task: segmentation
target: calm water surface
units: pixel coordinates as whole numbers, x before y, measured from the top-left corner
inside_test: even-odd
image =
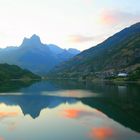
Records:
[[[140,85],[132,84],[122,84],[100,83],[81,83],[74,81],[40,81],[42,82],[28,83],[22,83],[18,82],[4,83],[0,85],[0,140],[140,140]]]

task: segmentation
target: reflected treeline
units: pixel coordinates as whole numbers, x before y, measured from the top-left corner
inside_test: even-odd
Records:
[[[114,100],[116,99],[105,98],[103,97],[101,98],[95,98],[81,99],[81,100],[84,104],[88,105],[93,108],[95,108],[107,115],[109,117],[121,124],[134,130],[140,132],[140,125],[139,127],[140,121],[140,108],[139,110],[140,104],[135,103],[134,100],[125,100],[125,98],[123,103],[121,99]]]
[[[37,81],[22,81],[18,80],[20,81],[12,81],[0,82],[0,93],[5,92],[11,92],[16,91],[14,92],[21,90],[23,88],[25,88],[31,85]]]
[[[36,82],[29,86],[29,85],[24,86],[19,90],[21,91],[23,95],[21,96],[9,96],[11,95],[4,96],[0,96],[0,102],[9,105],[19,105],[21,108],[24,114],[29,114],[34,118],[38,117],[42,109],[47,108],[53,109],[54,108],[61,104],[69,103],[70,104],[74,104],[79,101],[86,105],[99,110],[114,120],[120,123],[125,126],[130,128],[136,131],[140,132],[140,125],[139,127],[140,121],[140,97],[139,93],[140,89],[140,86],[135,84],[120,84],[118,85],[110,83],[87,83],[83,82],[79,83],[75,81],[42,81],[40,82]],[[76,94],[77,89],[82,89],[86,92],[88,90],[92,91],[92,92],[100,95],[101,96],[91,97],[78,98],[74,97],[62,97],[55,95],[57,96],[45,96],[39,95],[44,91],[49,93],[52,91],[66,90],[69,89],[70,91],[74,91],[74,94]]]
[[[52,81],[43,81],[37,82],[33,84],[29,87],[22,90],[22,91],[28,93],[26,92],[31,92],[35,93],[35,92],[50,91],[66,90],[73,89],[91,90],[98,93],[115,93],[122,92],[124,94],[125,92],[130,93],[135,93],[137,94],[140,89],[140,84],[117,83],[117,84],[110,82],[99,82],[95,83],[89,82],[81,82],[74,80],[54,80]]]
[[[107,94],[107,95],[111,93],[111,95],[114,94],[113,96],[115,96],[115,92],[118,96],[118,92],[120,94],[121,92],[121,96],[124,96],[124,94],[129,93],[134,94],[138,94],[138,91],[140,91],[140,85],[138,84],[115,84],[108,82],[100,82],[96,83],[88,82],[81,82],[74,80],[61,80],[47,81],[43,80],[45,81],[29,81],[25,82],[21,81],[14,81],[2,83],[0,83],[0,92],[5,92],[20,91],[24,94],[34,94],[38,95],[42,93],[44,91],[50,91],[67,90],[76,89],[89,90],[93,91],[97,93],[105,94],[103,95]]]

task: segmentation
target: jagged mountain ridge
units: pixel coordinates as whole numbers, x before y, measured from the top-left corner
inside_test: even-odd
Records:
[[[35,35],[34,35],[30,38],[24,38],[23,42],[22,43],[19,47],[9,47],[1,50],[0,53],[0,63],[5,63],[17,65],[21,67],[22,68],[27,69],[35,73],[40,75],[44,75],[55,66],[61,63],[62,62],[66,61],[74,56],[80,52],[78,49],[76,53],[74,53],[69,50],[63,49],[57,46],[52,44],[48,45],[47,44],[43,44],[40,39],[39,36]]]

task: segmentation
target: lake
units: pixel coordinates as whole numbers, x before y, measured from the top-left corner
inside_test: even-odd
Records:
[[[140,140],[140,85],[136,84],[115,84],[107,82],[103,82],[93,83],[89,82],[67,81],[38,81],[27,83],[19,82],[1,83],[0,86],[0,140]]]

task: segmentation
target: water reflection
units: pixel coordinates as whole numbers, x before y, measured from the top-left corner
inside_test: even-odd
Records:
[[[36,82],[38,81],[24,81],[26,82],[22,81],[10,81],[8,82],[0,82],[0,93],[4,92],[2,93],[9,92],[17,92],[17,91],[22,89],[23,88],[28,88],[26,87],[30,86]]]
[[[44,140],[48,139],[51,140],[59,139],[63,140],[67,139],[68,140],[74,139],[79,140],[109,140],[140,139],[139,130],[140,132],[140,108],[139,85],[116,85],[108,83],[98,83],[94,84],[88,83],[83,83],[60,81],[50,81],[42,81],[37,83],[23,87],[14,92],[2,92],[6,94],[0,95],[0,126],[1,138],[8,140],[14,140],[19,139],[26,140],[30,139],[39,140],[37,139]],[[35,132],[38,127],[39,131]]]
[[[99,128],[92,128],[89,134],[89,135],[93,140],[95,138],[101,140],[108,139],[110,139],[108,138],[113,136],[113,130],[109,128],[103,127]]]
[[[48,92],[44,92],[40,95],[54,96],[60,97],[64,97],[73,98],[71,97],[76,98],[82,98],[87,97],[85,98],[92,97],[96,97],[101,95],[98,94],[90,91],[80,90],[59,90],[61,91],[54,92],[50,92],[46,91]]]

